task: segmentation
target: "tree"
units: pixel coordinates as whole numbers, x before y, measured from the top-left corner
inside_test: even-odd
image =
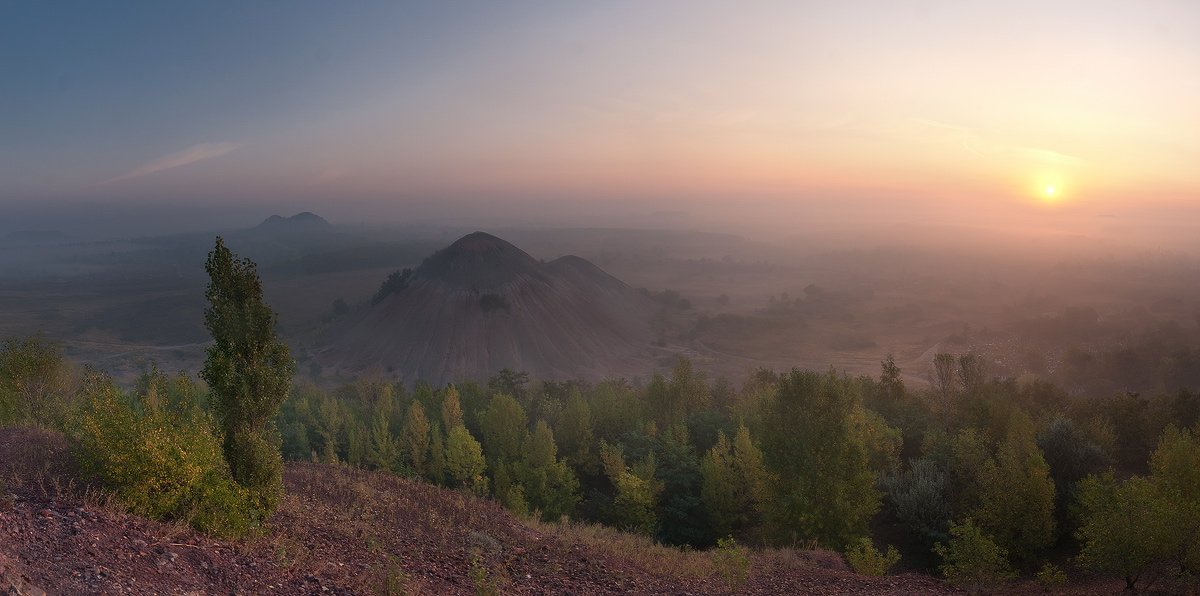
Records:
[[[908,528],[911,539],[918,547],[913,550],[924,555],[930,553],[934,543],[949,541],[948,528],[949,515],[946,496],[947,480],[945,472],[928,457],[910,461],[908,469],[902,472],[881,475],[878,482],[880,488],[886,492],[896,518]]]
[[[717,444],[706,454],[700,466],[703,482],[701,497],[711,520],[715,535],[743,535],[751,530],[758,522],[765,498],[766,473],[763,467],[761,451],[753,444],[749,431],[744,424],[738,428],[732,445],[726,438],[723,432],[719,432]]]
[[[453,385],[449,385],[441,391],[442,403],[442,420],[445,429],[452,429],[457,426],[464,425],[464,419],[459,397],[459,393]]]
[[[452,428],[447,438],[446,449],[446,465],[447,471],[460,490],[473,490],[477,494],[481,494],[480,487],[486,488],[486,480],[482,475],[486,466],[486,462],[483,456],[481,446],[463,425],[459,425]]]
[[[943,413],[943,427],[948,429],[950,420],[950,409],[951,397],[955,390],[956,381],[955,360],[953,354],[947,353],[937,353],[934,358],[931,374],[931,383],[941,398]]]
[[[1017,412],[1009,426],[1009,432],[996,457],[985,462],[980,473],[979,505],[972,515],[981,528],[989,533],[998,545],[1004,548],[1016,559],[1026,564],[1032,563],[1037,555],[1045,548],[1051,545],[1055,537],[1054,501],[1056,493],[1054,483],[1049,476],[1049,468],[1034,441],[1032,423],[1023,412]]]
[[[262,299],[262,287],[253,262],[248,259],[238,259],[225,247],[222,239],[217,236],[215,249],[208,255],[206,267],[210,280],[205,294],[210,306],[205,309],[205,325],[215,341],[207,350],[207,357],[200,375],[209,385],[211,409],[224,435],[223,450],[234,480],[251,493],[252,501],[265,516],[274,511],[282,495],[282,458],[271,421],[289,394],[295,370],[287,345],[278,340],[275,329],[278,317]]]
[[[595,474],[598,470],[598,459],[594,454],[594,443],[593,439],[594,425],[590,407],[577,389],[572,389],[558,423],[554,429],[555,439],[569,464],[584,474]]]
[[[1090,476],[1079,483],[1080,526],[1076,533],[1082,544],[1079,561],[1097,570],[1118,573],[1125,578],[1128,589],[1132,591],[1148,569],[1159,567],[1171,569],[1180,576],[1194,576],[1200,567],[1200,444],[1190,432],[1168,426],[1150,460],[1150,477],[1133,477],[1122,483],[1115,481],[1111,471],[1100,477]]]
[[[409,464],[412,468],[412,473],[419,474],[425,470],[425,463],[429,451],[430,433],[431,426],[425,414],[425,410],[420,401],[414,400],[410,407],[405,427],[402,434],[402,439]]]
[[[1016,577],[1007,563],[1007,552],[968,519],[961,525],[950,523],[951,538],[949,545],[937,544],[934,551],[946,561],[941,568],[947,580],[954,585],[970,589],[977,594],[1003,583]]]
[[[506,393],[498,393],[491,401],[487,410],[482,417],[481,424],[483,432],[483,446],[490,463],[510,464],[519,460],[522,454],[522,447],[527,433],[527,418],[524,410],[513,396]]]
[[[987,382],[987,362],[983,357],[968,353],[959,356],[956,377],[961,386],[967,394],[973,395]]]
[[[368,463],[375,469],[390,472],[394,470],[400,455],[400,445],[398,440],[394,438],[390,431],[387,418],[380,412],[375,418],[371,431],[371,445],[367,455]]]
[[[653,452],[648,453],[642,460],[631,467],[627,465],[622,449],[618,446],[611,446],[601,440],[601,459],[607,476],[617,491],[613,501],[615,515],[618,526],[628,531],[648,535],[653,535],[657,526],[658,520],[655,510],[661,493],[664,488],[663,483],[655,478],[656,461]]]
[[[525,455],[520,468],[520,475],[527,503],[531,510],[540,511],[542,519],[546,521],[555,521],[565,516],[573,515],[575,506],[579,499],[578,491],[579,483],[574,473],[565,461],[556,457],[557,450],[552,432],[544,421],[539,420],[525,447]]]
[[[0,426],[30,421],[48,427],[61,423],[66,409],[62,393],[64,368],[60,345],[38,334],[19,338],[9,338],[0,345]]]
[[[879,509],[881,495],[873,489],[875,477],[868,464],[867,453],[853,419],[858,400],[848,379],[839,379],[833,370],[825,375],[793,369],[790,374],[779,378],[777,394],[760,402],[760,419],[763,425],[762,446],[765,466],[771,474],[772,503],[768,509],[768,516],[781,540],[815,540],[827,547],[842,550],[868,534],[867,521]]]
[[[1075,535],[1083,545],[1078,559],[1081,563],[1099,571],[1117,573],[1125,579],[1127,590],[1134,591],[1144,572],[1155,562],[1166,558],[1170,547],[1171,514],[1148,479],[1135,476],[1122,483],[1116,482],[1111,471],[1102,476],[1090,476],[1079,483],[1079,504],[1081,515],[1081,524]]]

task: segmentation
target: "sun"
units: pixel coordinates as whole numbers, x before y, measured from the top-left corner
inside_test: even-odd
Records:
[[[1053,196],[1055,192],[1055,188],[1052,186],[1046,187],[1045,192],[1046,196]]]

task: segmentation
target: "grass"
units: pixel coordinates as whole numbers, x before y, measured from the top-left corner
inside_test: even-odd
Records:
[[[622,560],[649,570],[656,570],[666,575],[697,578],[713,576],[715,572],[710,555],[705,552],[663,545],[646,536],[622,532],[616,529],[596,524],[570,521],[542,522],[532,518],[523,520],[526,525],[538,531],[555,536],[565,543],[577,543],[587,546],[598,555]]]

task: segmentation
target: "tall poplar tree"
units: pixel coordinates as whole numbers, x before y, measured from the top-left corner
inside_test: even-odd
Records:
[[[253,262],[248,259],[239,259],[226,248],[221,238],[217,236],[215,249],[208,255],[206,267],[210,280],[205,294],[210,306],[205,309],[205,325],[215,341],[207,350],[207,357],[200,375],[209,385],[212,411],[224,434],[223,450],[234,480],[248,492],[252,506],[267,516],[275,510],[282,495],[282,462],[278,439],[270,422],[288,396],[296,369],[287,345],[279,341],[275,329],[278,316],[262,301],[262,287]]]

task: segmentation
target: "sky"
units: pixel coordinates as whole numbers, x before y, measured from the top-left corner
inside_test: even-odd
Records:
[[[1093,230],[1149,219],[1187,236],[1200,222],[1200,4],[1193,0],[729,2],[29,2],[0,0],[0,206],[10,214],[0,231],[54,225],[61,220],[99,221],[103,214],[173,230],[311,210],[338,222],[486,216],[577,225],[683,212],[700,226],[737,221],[786,229],[816,222],[933,220],[960,225]]]

